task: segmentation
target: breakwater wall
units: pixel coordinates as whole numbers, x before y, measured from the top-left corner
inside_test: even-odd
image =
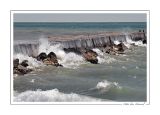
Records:
[[[83,35],[79,35],[73,36],[69,35],[56,37],[52,36],[48,36],[48,40],[49,40],[51,45],[57,44],[58,43],[62,44],[63,48],[68,48],[81,49],[88,48],[86,49],[102,47],[109,45],[111,45],[115,42],[113,41],[126,42],[128,38],[129,39],[133,41],[140,41],[147,40],[146,33],[144,32],[128,33],[129,34],[119,33],[115,33],[110,32],[112,33],[104,33]],[[37,40],[37,43],[22,43],[14,44],[14,53],[20,53],[25,54],[31,56],[37,56],[38,54],[38,49],[40,44],[39,44]]]

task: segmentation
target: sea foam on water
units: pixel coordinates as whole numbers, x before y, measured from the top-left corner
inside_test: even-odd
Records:
[[[21,93],[15,92],[14,98],[14,102],[70,102],[75,101],[73,102],[77,101],[84,102],[90,101],[88,102],[93,101],[101,101],[101,99],[99,99],[87,96],[80,95],[75,93],[71,93],[67,94],[61,92],[57,89],[51,89],[53,90],[48,90],[44,91],[40,90],[32,91],[26,91]]]

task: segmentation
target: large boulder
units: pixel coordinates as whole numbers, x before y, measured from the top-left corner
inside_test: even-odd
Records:
[[[47,58],[43,60],[43,63],[46,65],[54,65],[54,63],[52,62],[50,58]]]
[[[42,61],[47,58],[47,54],[43,52],[41,53],[37,56],[37,60],[40,61]]]
[[[46,53],[43,52],[37,56],[37,60],[41,61],[46,65],[53,65],[57,67],[58,66],[62,66],[62,65],[58,63],[58,60],[56,54],[54,52],[50,52],[47,56]]]
[[[94,64],[98,64],[98,59],[97,58],[98,54],[92,50],[88,50],[84,52],[83,55],[83,57],[87,60],[85,61],[89,61],[89,62]]]

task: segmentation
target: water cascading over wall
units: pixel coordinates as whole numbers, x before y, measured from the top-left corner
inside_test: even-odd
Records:
[[[72,38],[68,40],[64,40],[60,41],[62,40],[57,41],[51,40],[51,45],[57,44],[58,43],[62,44],[63,48],[69,48],[82,49],[87,48],[87,49],[99,47],[102,47],[113,44],[114,41],[125,42],[127,37],[129,38],[127,39],[130,39],[134,41],[137,41],[146,39],[146,34],[144,33],[130,33],[132,34],[124,35],[126,34],[110,35],[96,35],[91,37],[87,37],[76,39]],[[39,43],[21,43],[17,44],[14,44],[14,53],[20,53],[31,56],[36,56],[38,55]]]

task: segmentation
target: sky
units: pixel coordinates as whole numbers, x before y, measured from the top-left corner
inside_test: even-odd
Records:
[[[147,18],[147,14],[145,13],[14,13],[13,18],[14,22],[146,22]]]

